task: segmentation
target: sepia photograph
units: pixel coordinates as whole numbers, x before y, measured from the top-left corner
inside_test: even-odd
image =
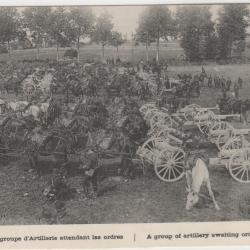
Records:
[[[212,4],[76,6],[58,6],[0,7],[0,206],[0,225],[112,224],[145,223],[217,222],[246,221],[250,219],[250,18],[250,4],[235,4]],[[229,234],[224,237],[237,237]]]

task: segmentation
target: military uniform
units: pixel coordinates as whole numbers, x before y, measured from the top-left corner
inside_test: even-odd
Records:
[[[95,195],[98,191],[98,185],[99,167],[98,155],[97,153],[93,151],[88,151],[86,157],[83,161],[83,162],[87,163],[80,168],[84,170],[83,183],[82,181],[85,194],[87,197],[90,193],[90,189],[89,191],[91,184],[94,193]]]

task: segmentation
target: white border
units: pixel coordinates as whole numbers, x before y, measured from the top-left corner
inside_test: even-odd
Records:
[[[219,0],[221,1],[215,0],[208,0],[210,1],[204,0],[118,0],[64,0],[42,0],[38,1],[32,0],[1,0],[0,2],[0,6],[41,6],[48,5],[52,6],[61,5],[138,5],[161,4],[213,4],[238,3],[250,3],[250,0]]]

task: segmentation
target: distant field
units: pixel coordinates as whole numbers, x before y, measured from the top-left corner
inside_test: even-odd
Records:
[[[119,47],[119,55],[122,60],[129,61],[138,61],[141,59],[146,60],[146,51],[145,46],[137,46],[133,47],[128,45]],[[80,59],[85,61],[86,60],[100,60],[102,55],[101,46],[93,45],[87,45],[80,49]],[[160,58],[175,58],[183,54],[183,50],[179,46],[178,44],[174,43],[169,43],[166,48],[165,46],[160,48]],[[35,59],[36,57],[36,49],[27,49],[23,50],[12,50],[11,55],[12,60]],[[40,50],[40,59],[56,59],[56,48],[44,48]],[[113,58],[116,54],[116,49],[108,45],[105,49],[105,57]],[[156,50],[155,46],[150,46],[149,51],[149,56],[151,60],[156,54]],[[9,59],[8,54],[0,54],[0,61],[5,61]],[[62,58],[66,48],[60,48],[59,53],[60,58]]]

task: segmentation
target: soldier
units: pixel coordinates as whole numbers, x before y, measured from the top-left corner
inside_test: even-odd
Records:
[[[208,87],[211,88],[212,86],[212,78],[211,73],[208,79]]]
[[[243,81],[239,76],[238,81],[238,85],[240,89],[243,87]]]
[[[166,89],[170,89],[170,81],[167,75],[166,74],[166,78],[164,84]]]
[[[84,171],[83,182],[82,181],[83,184],[84,192],[87,197],[90,195],[90,187],[92,184],[93,196],[96,197],[98,190],[98,183],[99,171],[100,167],[99,165],[98,154],[92,150],[88,150],[87,154],[86,152],[86,157],[81,159],[82,163],[83,164],[79,167]]]
[[[121,153],[122,153],[121,168],[120,174],[124,176],[129,178],[133,178],[135,173],[134,165],[132,160],[136,153],[136,145],[134,141],[128,136],[123,133],[123,143]]]
[[[237,82],[235,82],[234,86],[234,90],[235,98],[238,99],[239,99],[239,83]]]
[[[222,89],[226,89],[226,79],[222,76],[220,80],[220,85]]]
[[[226,99],[227,97],[227,89],[225,85],[223,84],[221,88],[223,98]]]
[[[232,82],[230,78],[228,78],[226,82],[226,85],[227,91],[230,91],[231,86]]]

